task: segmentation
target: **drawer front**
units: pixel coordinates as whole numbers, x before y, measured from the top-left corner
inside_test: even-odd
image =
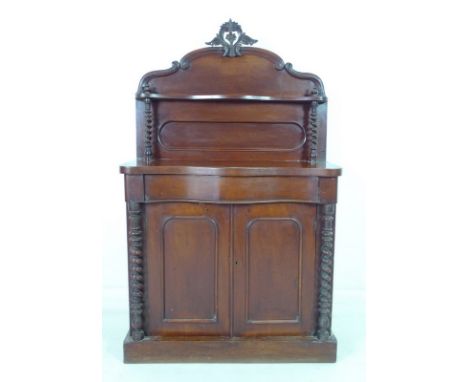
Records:
[[[261,202],[276,201],[319,202],[320,196],[317,177],[234,177],[200,176],[159,175],[155,176],[145,176],[145,201],[174,201],[178,200],[229,203]]]

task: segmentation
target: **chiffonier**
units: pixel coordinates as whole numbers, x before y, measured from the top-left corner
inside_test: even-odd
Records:
[[[223,24],[208,47],[190,52],[169,69],[149,72],[140,81],[136,95],[136,161],[122,165],[119,170],[125,175],[125,197],[127,208],[129,277],[130,329],[124,343],[124,360],[129,363],[150,362],[334,362],[336,358],[336,340],[331,331],[335,212],[337,197],[337,179],[342,169],[326,163],[327,100],[322,82],[317,75],[298,72],[271,51],[247,46],[257,42],[243,32],[239,24],[230,20]]]

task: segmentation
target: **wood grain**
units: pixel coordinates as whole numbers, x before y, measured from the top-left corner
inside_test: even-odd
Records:
[[[292,363],[317,362],[336,362],[336,351],[337,343],[335,338],[331,337],[326,341],[319,341],[314,337],[303,337],[299,336],[283,337],[237,338],[198,337],[173,337],[169,338],[155,337],[147,337],[143,341],[135,342],[128,335],[124,343],[124,362],[129,363],[181,363],[185,362],[196,363],[200,362],[223,363],[272,363],[285,362]]]
[[[234,207],[234,313],[234,336],[303,335],[313,335],[316,326],[312,318],[315,313],[315,297],[308,292],[314,289],[315,277],[314,273],[315,257],[314,222],[316,218],[315,206],[298,204],[275,203],[269,204]]]
[[[124,360],[128,363],[164,362],[334,362],[336,358],[336,340],[332,333],[332,307],[335,207],[337,199],[337,179],[342,169],[326,162],[327,99],[321,78],[313,74],[299,72],[275,54],[263,49],[248,47],[254,40],[244,34],[237,23],[228,21],[209,44],[215,47],[191,51],[169,69],[150,72],[142,77],[136,93],[136,160],[120,166],[120,172],[125,175],[125,197],[128,208],[128,238],[130,313],[130,331],[124,343]]]
[[[230,335],[230,253],[229,249],[230,231],[230,206],[177,203],[147,204],[146,211],[146,230],[152,234],[147,236],[147,270],[150,275],[147,282],[147,310],[148,314],[146,330],[149,335]]]
[[[318,178],[296,177],[241,177],[237,178],[208,176],[195,176],[162,175],[158,176],[145,176],[145,201],[180,200],[202,202],[222,202],[226,203],[283,201],[314,202],[319,202],[318,183]]]

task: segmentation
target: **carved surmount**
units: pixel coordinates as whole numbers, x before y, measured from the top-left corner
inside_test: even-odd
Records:
[[[153,120],[152,106],[151,102],[149,86],[148,84],[143,86],[145,105],[145,158],[147,163],[151,162],[153,158],[152,140],[153,126],[154,125]]]
[[[143,237],[142,214],[141,203],[129,201],[128,204],[128,239],[129,261],[130,312],[130,333],[133,340],[138,341],[143,339],[145,335],[143,327],[144,321],[144,270],[143,247]]]
[[[335,204],[325,204],[320,207],[320,224],[321,228],[320,247],[320,259],[319,282],[318,311],[318,322],[316,336],[321,340],[327,340],[331,335],[332,296],[333,264],[334,248]]]
[[[308,124],[306,131],[306,147],[308,159],[309,163],[314,163],[317,161],[318,153],[318,127],[317,108],[318,104],[317,101],[312,101],[310,105],[309,111]]]
[[[206,45],[215,46],[222,46],[224,49],[223,56],[232,57],[241,56],[240,50],[242,45],[252,45],[258,41],[253,39],[244,33],[240,25],[230,19],[229,21],[221,25],[220,30],[212,41],[206,43]]]

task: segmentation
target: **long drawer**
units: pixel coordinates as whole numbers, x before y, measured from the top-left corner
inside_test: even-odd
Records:
[[[158,176],[145,176],[144,186],[145,194],[145,201],[180,200],[192,201],[234,203],[284,201],[319,202],[320,196],[317,177],[234,177],[200,176],[156,175]]]

